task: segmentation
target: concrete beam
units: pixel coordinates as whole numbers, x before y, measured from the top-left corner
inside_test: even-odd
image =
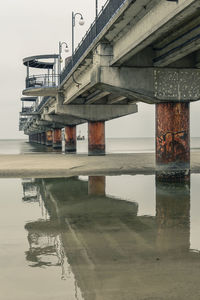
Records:
[[[200,100],[200,70],[196,69],[175,69],[143,68],[131,68],[102,67],[95,71],[99,77],[99,89],[105,90],[115,94],[117,92],[121,95],[128,97],[132,96],[136,98],[140,101],[151,103],[156,103],[164,101],[195,101]]]
[[[38,112],[24,113],[20,112],[20,116],[36,116],[40,114]]]
[[[105,91],[99,91],[95,92],[91,95],[86,98],[86,103],[84,104],[91,104],[96,102],[97,101],[110,94],[109,92]]]
[[[171,35],[170,35],[158,44],[157,43],[154,47],[155,52],[156,50],[156,56],[154,59],[154,66],[164,67],[200,49],[200,33],[199,35],[200,27],[200,18],[196,18],[189,23],[185,26],[182,26],[181,29],[177,30]]]
[[[71,116],[89,121],[105,121],[113,119],[131,114],[135,113],[138,111],[137,106],[136,104],[131,104],[129,105],[57,105],[56,112],[56,114],[61,115],[71,115]]]
[[[127,99],[125,96],[119,96],[113,95],[111,94],[109,98],[108,96],[108,104],[113,104],[123,101]]]
[[[42,120],[47,121],[51,123],[61,124],[62,126],[63,127],[67,125],[76,125],[86,123],[87,121],[82,119],[76,118],[70,115],[52,115],[44,114],[41,116]]]
[[[197,13],[200,6],[199,0],[179,0],[178,3],[166,1],[161,1],[156,5],[138,22],[129,27],[129,30],[122,35],[113,45],[113,52],[114,56],[111,65],[114,66],[119,66],[128,60],[136,54],[153,43],[164,35],[165,35],[172,30],[179,24],[181,19],[182,23],[190,17],[195,13]],[[131,5],[134,7],[134,3]]]
[[[36,125],[41,126],[49,126],[50,127],[51,126],[51,122],[49,122],[42,120],[37,120],[36,123]]]

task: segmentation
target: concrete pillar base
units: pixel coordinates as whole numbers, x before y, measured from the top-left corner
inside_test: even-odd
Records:
[[[61,129],[54,129],[53,132],[53,148],[56,149],[62,149],[62,140]]]
[[[179,182],[184,181],[189,181],[190,175],[190,140],[189,117],[189,103],[181,102],[175,102],[171,103],[162,103],[156,104],[156,176],[158,181],[175,181]]]
[[[65,129],[65,152],[70,153],[76,153],[76,126],[66,126]]]
[[[105,122],[103,121],[99,121],[95,122],[88,122],[88,155],[91,156],[96,156],[105,155]]]
[[[175,170],[173,164],[172,168],[170,168],[163,170],[164,169],[160,170],[159,171],[157,167],[156,174],[157,180],[161,182],[189,182],[190,178],[190,171],[188,166],[188,170],[183,169]],[[184,168],[186,168],[185,165]],[[181,166],[180,168],[182,168]]]

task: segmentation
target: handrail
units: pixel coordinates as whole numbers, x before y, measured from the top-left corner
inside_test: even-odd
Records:
[[[69,62],[63,70],[60,76],[60,82],[62,83],[66,77],[70,72],[75,65],[86,51],[92,43],[101,32],[111,19],[116,13],[121,6],[127,0],[109,0],[103,5],[102,9],[97,17],[88,30],[76,49],[72,59],[69,60]]]
[[[26,88],[30,88],[45,87],[56,87],[58,84],[59,75],[55,74],[51,75],[52,74],[44,74],[40,75],[33,75],[26,78]]]

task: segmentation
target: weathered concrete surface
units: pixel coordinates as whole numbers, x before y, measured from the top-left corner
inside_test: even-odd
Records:
[[[9,155],[0,155],[0,177],[47,177],[66,177],[82,175],[95,175],[130,174],[155,174],[155,153],[150,154],[113,154],[99,157],[83,155],[77,155],[45,154]],[[196,173],[200,172],[200,152],[195,152],[191,154],[191,170]]]

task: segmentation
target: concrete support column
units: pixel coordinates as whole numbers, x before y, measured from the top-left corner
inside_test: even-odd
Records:
[[[75,153],[76,151],[76,125],[72,126],[66,126],[65,129],[65,152]]]
[[[46,130],[46,146],[50,147],[51,146],[53,145],[53,135],[52,130],[48,130],[47,132]]]
[[[54,129],[53,132],[53,148],[56,149],[62,149],[62,138],[61,129],[57,128],[58,129]]]
[[[37,143],[38,143],[38,134],[34,134],[34,142]]]
[[[40,142],[42,146],[43,142],[43,133],[41,133],[40,136],[41,142]]]
[[[189,116],[190,112],[189,110],[190,104],[183,102],[177,102],[173,103],[172,102],[168,103],[164,103],[156,104],[156,168],[157,180],[164,181],[188,181],[190,176],[190,131]]]
[[[105,176],[89,176],[88,183],[88,194],[91,195],[105,195],[106,178]]]
[[[37,140],[38,144],[41,144],[41,133],[38,133],[37,136],[38,136]]]
[[[41,135],[41,144],[44,145],[46,144],[46,132],[42,132]]]
[[[88,155],[105,155],[105,121],[101,121],[93,122],[89,121],[88,124]]]

